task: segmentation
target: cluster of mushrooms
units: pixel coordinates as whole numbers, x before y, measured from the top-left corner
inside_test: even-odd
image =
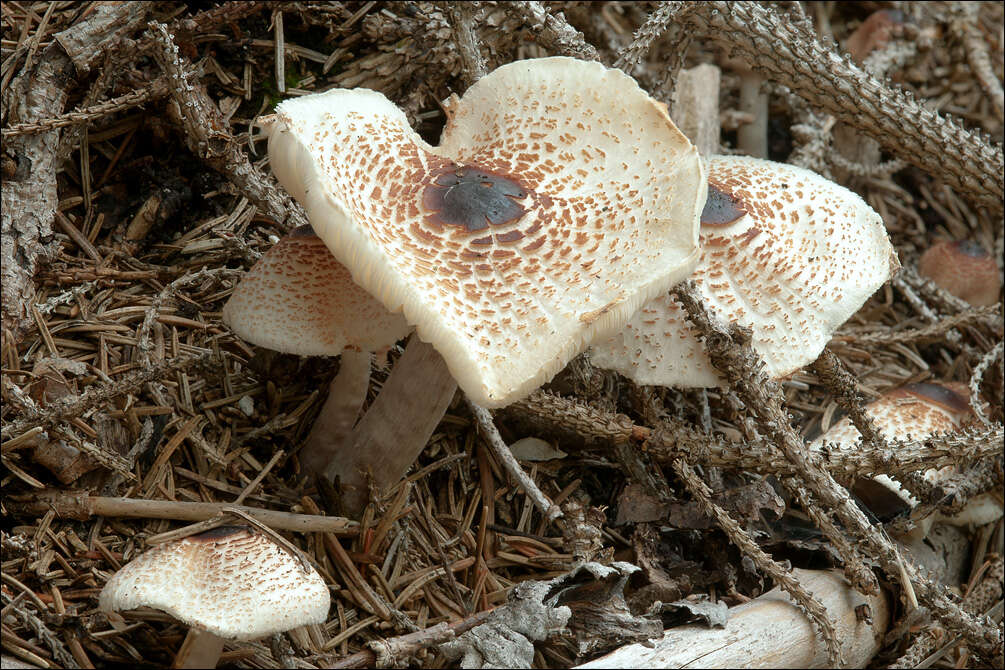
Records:
[[[367,479],[381,489],[398,482],[423,448],[458,387],[476,404],[494,409],[524,398],[585,351],[594,366],[617,371],[639,384],[713,388],[723,383],[668,289],[690,276],[711,313],[752,330],[752,343],[774,378],[788,375],[817,357],[833,333],[900,267],[880,216],[856,194],[803,168],[740,156],[701,156],[658,103],[622,72],[594,63],[559,57],[514,62],[497,69],[445,104],[448,119],[438,147],[429,145],[411,128],[403,111],[375,91],[339,89],[287,100],[266,120],[271,168],[283,187],[305,208],[311,223],[280,239],[245,276],[224,308],[224,320],[239,336],[254,344],[297,355],[341,355],[340,369],[300,458],[308,472],[340,480],[349,513],[357,513],[368,499]],[[202,664],[214,663],[221,637],[248,639],[327,617],[328,590],[305,559],[291,556],[254,531],[230,529],[159,547],[129,564],[109,581],[100,600],[105,610],[149,605],[163,609],[211,636]],[[958,389],[927,385],[897,391],[868,408],[886,435],[893,437],[956,426],[965,420]],[[932,253],[961,255],[962,261],[931,260],[936,272],[952,269],[947,289],[968,300],[998,300],[998,285],[978,278],[983,297],[957,279],[995,263],[967,243],[946,243]],[[384,354],[414,328],[415,333],[367,415],[356,422],[367,392],[373,353]],[[203,617],[224,591],[245,599],[241,623]],[[239,583],[235,566],[244,549],[267,552],[256,574]],[[850,448],[860,439],[845,420],[820,439]],[[155,561],[169,567],[174,583],[201,588],[149,587]],[[276,588],[302,590],[298,596],[276,597]],[[383,428],[361,434],[371,415]]]

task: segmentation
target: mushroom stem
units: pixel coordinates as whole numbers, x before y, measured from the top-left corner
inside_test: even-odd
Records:
[[[370,369],[372,354],[345,349],[341,355],[339,371],[331,383],[328,396],[299,454],[300,461],[306,473],[322,473],[329,463],[336,459],[348,439],[364,402],[369,385]]]
[[[191,627],[171,667],[180,669],[185,668],[215,668],[223,649],[225,639],[207,631]]]
[[[456,384],[444,360],[434,348],[413,335],[404,352],[387,379],[380,394],[353,430],[338,458],[329,463],[324,475],[330,479],[339,476],[343,490],[343,503],[346,514],[351,517],[361,512],[368,499],[365,473],[369,470],[379,491],[395,483],[405,474],[426,445],[454,395]]]
[[[673,118],[681,130],[692,142],[704,158],[719,153],[719,136],[720,132],[719,113],[719,105],[720,69],[714,65],[702,64],[682,71],[674,88]]]
[[[768,118],[768,98],[767,93],[762,91],[763,79],[752,71],[745,69],[740,71],[741,77],[739,107],[740,111],[751,115],[752,122],[741,125],[737,130],[737,140],[738,148],[745,154],[759,158],[768,158],[767,136]]]

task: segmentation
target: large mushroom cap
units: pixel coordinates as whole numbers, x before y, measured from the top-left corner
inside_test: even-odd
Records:
[[[714,156],[709,159],[709,198],[701,217],[701,257],[692,277],[708,308],[721,318],[748,327],[753,331],[753,348],[765,359],[767,374],[779,378],[816,359],[834,332],[900,267],[880,217],[856,194],[800,167],[746,157]],[[677,302],[665,294],[643,306],[624,330],[607,340],[595,342],[590,351],[591,360],[599,367],[616,370],[640,384],[692,387],[714,387],[723,383],[706,355],[705,350]]]
[[[302,226],[283,238],[265,253],[241,280],[223,309],[223,320],[242,338],[257,345],[283,352],[301,355],[338,355],[347,347],[365,351],[374,351],[392,345],[408,333],[409,327],[400,314],[392,314],[353,281],[349,271],[337,261],[309,226]]]
[[[100,608],[106,612],[148,606],[162,610],[191,626],[199,627],[221,637],[240,640],[254,639],[308,624],[324,622],[330,605],[330,595],[321,577],[312,569],[306,571],[299,561],[264,536],[245,527],[222,527],[154,548],[123,567],[107,583],[99,596]]]
[[[270,125],[269,159],[280,182],[305,205],[315,230],[358,282],[392,311],[403,311],[422,339],[436,346],[461,388],[478,404],[493,407],[513,402],[546,381],[599,334],[617,332],[643,303],[661,293],[689,274],[697,257],[697,224],[707,185],[696,149],[670,121],[664,105],[653,100],[622,72],[567,57],[514,62],[489,74],[448,105],[449,119],[439,147],[428,146],[408,125],[405,115],[381,94],[367,90],[335,90],[285,101],[277,109],[278,122]]]

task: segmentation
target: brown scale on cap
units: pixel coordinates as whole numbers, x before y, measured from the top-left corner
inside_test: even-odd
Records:
[[[358,281],[391,311],[402,310],[421,338],[438,349],[461,388],[477,403],[494,408],[519,399],[550,378],[599,334],[615,333],[645,301],[660,294],[689,273],[697,256],[698,217],[707,187],[697,151],[670,121],[664,105],[651,99],[625,73],[566,57],[513,62],[487,75],[459,98],[447,100],[448,121],[438,147],[429,146],[410,128],[404,114],[379,93],[365,90],[335,90],[282,102],[270,130],[269,152],[273,171],[290,193],[301,199],[318,234]]]
[[[767,373],[775,378],[788,374],[816,358],[833,333],[899,266],[881,219],[858,195],[807,170],[779,163],[744,157],[712,156],[709,160],[709,201],[703,213],[700,234],[702,252],[692,278],[706,305],[721,318],[753,329],[753,348],[765,359]],[[666,295],[645,304],[620,334],[592,346],[590,359],[599,367],[617,370],[640,384],[690,387],[717,386],[723,383],[707,358],[704,347],[679,306]]]
[[[362,351],[375,351],[392,345],[407,334],[409,328],[400,314],[392,314],[356,284],[347,268],[339,263],[309,226],[300,226],[269,249],[243,278],[224,307],[223,319],[240,337],[257,345],[283,352],[301,355],[338,355],[347,347]]]
[[[969,240],[949,241],[943,240],[935,243],[923,254],[918,263],[918,271],[920,275],[930,280],[951,294],[975,306],[988,306],[998,302],[1001,285],[1001,275],[994,259],[981,245]]]

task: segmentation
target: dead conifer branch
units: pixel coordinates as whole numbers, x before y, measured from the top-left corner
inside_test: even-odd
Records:
[[[845,561],[843,568],[846,577],[851,584],[862,584],[867,583],[874,578],[872,571],[836,525],[830,513],[815,502],[807,491],[796,478],[788,477],[783,479],[783,485],[793,496],[798,504],[807,514],[815,525],[822,530],[828,539],[834,546],[838,553]]]
[[[144,316],[144,319],[136,334],[137,348],[140,362],[147,366],[150,362],[149,352],[152,346],[149,339],[150,330],[154,320],[158,316],[164,301],[171,297],[180,289],[208,277],[218,277],[222,275],[240,275],[243,271],[221,267],[223,268],[203,269],[194,273],[186,274],[167,285],[152,301]]]
[[[395,638],[374,640],[368,643],[369,648],[347,657],[324,664],[331,669],[379,667],[400,667],[407,664],[407,659],[422,650],[453,639],[457,636],[483,623],[490,618],[493,610],[486,610],[449,624],[441,623],[429,628],[409,633]]]
[[[999,341],[995,347],[984,355],[975,367],[968,384],[970,395],[970,406],[981,423],[985,425],[990,425],[989,421],[984,410],[984,405],[980,395],[980,386],[986,369],[995,361],[1003,358],[1003,346],[1005,346],[1005,342]]]
[[[835,335],[832,342],[853,344],[861,346],[878,346],[901,343],[935,340],[950,334],[954,330],[966,325],[987,323],[990,319],[996,317],[1000,309],[999,304],[980,307],[971,307],[957,314],[942,318],[935,316],[935,320],[931,325],[921,328],[896,331],[853,333]]]
[[[27,603],[17,602],[18,599],[12,599],[8,594],[4,592],[4,610],[13,612],[29,627],[38,639],[45,643],[59,667],[72,668],[80,667],[58,636],[50,629],[42,619],[28,608]],[[49,614],[48,608],[41,607],[39,603],[32,603],[41,609],[40,613],[44,616]],[[5,633],[5,650],[6,648],[6,630]],[[9,576],[4,572],[4,578]]]
[[[807,487],[820,503],[835,512],[847,532],[877,560],[891,580],[899,580],[902,571],[910,581],[919,600],[932,611],[947,628],[966,636],[973,650],[990,659],[1001,644],[1001,632],[994,627],[985,625],[965,612],[945,595],[942,587],[923,577],[912,563],[903,560],[895,546],[873,526],[843,488],[826,472],[789,425],[781,401],[781,395],[777,385],[766,378],[762,371],[763,362],[752,350],[744,336],[739,343],[735,332],[731,334],[710,318],[697,294],[692,281],[688,280],[673,288],[672,293],[684,307],[689,319],[705,337],[706,350],[711,360],[756,417],[763,432],[798,470]],[[871,587],[879,589],[874,580]]]
[[[635,32],[632,42],[622,50],[614,64],[614,68],[618,68],[630,75],[632,71],[652,45],[667,29],[672,22],[681,22],[691,3],[681,2],[663,2],[658,4],[647,18],[645,23]]]
[[[464,76],[468,87],[486,75],[485,60],[481,53],[479,41],[474,24],[474,12],[478,6],[475,2],[447,2],[445,8],[451,23],[454,38],[463,66]]]
[[[519,0],[508,4],[509,8],[526,22],[540,44],[560,54],[591,61],[600,61],[600,55],[594,46],[586,42],[582,34],[567,22],[562,14],[554,15],[549,12],[542,3],[535,0]]]
[[[840,359],[829,350],[825,348],[819,357],[809,366],[837,402],[839,407],[844,410],[863,438],[864,443],[878,450],[887,450],[888,446],[885,439],[879,432],[872,420],[863,409],[863,399],[857,390],[855,379],[844,367]]]
[[[603,411],[575,400],[538,390],[525,399],[512,404],[505,411],[516,411],[527,418],[541,423],[543,428],[569,431],[586,440],[606,446],[634,443],[660,463],[671,463],[675,458],[683,457],[709,467],[719,467],[785,476],[797,474],[797,468],[779,457],[773,448],[763,442],[731,442],[707,436],[685,426],[665,424],[653,429],[635,424],[626,416]],[[892,476],[963,463],[967,464],[991,458],[997,453],[1004,432],[1002,426],[988,426],[951,433],[935,434],[919,441],[890,440],[888,450],[882,451],[866,448],[855,451],[831,449],[820,455],[824,467],[836,477],[846,479],[869,474],[888,474]]]
[[[185,141],[191,151],[211,167],[225,176],[266,215],[290,229],[307,224],[307,219],[302,209],[271,180],[254,167],[239,148],[239,144],[227,129],[227,125],[215,102],[209,97],[204,85],[194,79],[190,66],[180,54],[165,26],[155,22],[149,26],[160,47],[153,50],[153,55],[169,80],[170,93],[185,131]]]
[[[10,137],[47,132],[56,129],[95,121],[168,95],[167,79],[162,76],[143,88],[94,105],[72,111],[62,115],[33,122],[13,125],[0,131],[5,139]]]
[[[980,3],[955,3],[952,7],[957,16],[950,24],[951,29],[959,34],[964,46],[968,62],[981,87],[989,98],[998,120],[1005,123],[1005,91],[995,74],[988,51],[988,47],[977,25],[977,16],[980,10]]]
[[[687,16],[707,37],[730,49],[765,77],[788,88],[814,106],[877,140],[884,148],[932,175],[937,175],[959,193],[997,213],[1001,213],[1005,194],[1005,157],[1000,146],[992,146],[978,135],[935,113],[904,92],[892,89],[819,42],[814,34],[758,3],[730,2],[707,2]]]
[[[31,283],[39,261],[48,255],[42,241],[50,236],[58,198],[56,172],[62,159],[57,150],[59,139],[56,133],[5,138],[4,147],[6,155],[21,157],[14,174],[3,179],[0,263],[3,326],[13,333],[21,332],[21,325],[30,321],[30,305],[34,303],[35,288]],[[73,79],[66,74],[74,71],[87,72],[116,40],[136,29],[145,18],[148,7],[144,2],[98,5],[89,19],[55,35],[50,45],[43,50],[37,64],[17,76],[6,92],[5,106],[9,100],[7,121],[20,124],[33,123],[63,114]]]
[[[996,603],[1001,604],[1003,591],[1002,586],[1005,579],[1005,564],[1000,556],[989,567],[983,579],[964,596],[962,605],[964,609],[976,616],[983,615],[993,608]],[[920,668],[944,638],[944,633],[937,624],[929,624],[918,633],[914,642],[900,658],[888,667],[895,668]],[[944,646],[951,647],[959,641],[957,637]]]
[[[229,503],[205,503],[95,496],[90,495],[85,491],[46,490],[30,494],[12,496],[12,503],[17,511],[26,514],[43,514],[52,508],[59,517],[85,520],[93,516],[105,516],[123,518],[163,519],[181,521],[202,521],[214,518],[234,509],[271,528],[301,532],[322,532],[340,535],[355,535],[359,524],[346,518],[292,513],[251,507]]]
[[[833,623],[828,617],[826,610],[822,604],[802,587],[792,574],[768,556],[745,530],[723,509],[711,500],[711,490],[697,475],[689,464],[681,458],[673,460],[672,468],[683,481],[706,515],[715,519],[718,525],[727,535],[732,543],[736,546],[780,586],[791,595],[796,604],[810,619],[821,634],[828,651],[828,664],[833,667],[839,667],[842,662],[840,650]]]
[[[158,362],[114,381],[91,387],[80,395],[63,398],[24,416],[4,426],[2,434],[5,440],[10,435],[18,435],[36,426],[51,427],[56,423],[81,415],[89,409],[96,407],[113,399],[135,391],[148,382],[159,379],[170,373],[189,370],[195,368],[207,373],[220,367],[223,363],[210,353],[193,356],[180,356]]]

